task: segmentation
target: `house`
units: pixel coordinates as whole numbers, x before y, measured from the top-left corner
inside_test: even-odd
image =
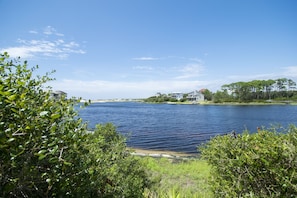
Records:
[[[174,92],[168,95],[170,96],[170,97],[175,99],[179,101],[182,99],[184,94],[180,92]]]
[[[51,97],[55,99],[59,99],[65,97],[66,98],[67,97],[67,93],[63,92],[64,91],[56,90],[58,91],[54,91],[50,93]]]
[[[204,94],[203,94],[199,91],[195,90],[195,91],[188,93],[187,100],[193,102],[199,102],[204,101]]]

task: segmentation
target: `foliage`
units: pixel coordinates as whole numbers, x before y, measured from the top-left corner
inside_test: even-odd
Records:
[[[166,94],[158,94],[157,96],[153,96],[148,98],[143,101],[147,102],[156,103],[173,102],[177,102],[177,99],[171,97]]]
[[[154,181],[154,186],[145,192],[145,197],[155,198],[156,197],[182,197],[212,197],[212,194],[210,190],[210,187],[207,182],[210,175],[210,167],[205,161],[198,159],[193,159],[175,160],[173,159],[161,158],[144,157],[140,159],[146,167],[150,175],[152,181]]]
[[[256,100],[284,100],[291,99],[297,95],[296,88],[296,83],[292,79],[282,78],[281,79],[271,80],[273,79],[265,80],[255,80],[247,82],[236,82],[228,84],[222,86],[222,90],[227,91],[234,100],[238,102],[250,102]]]
[[[201,92],[204,96],[204,99],[208,101],[211,101],[213,98],[213,94],[210,90],[206,89],[202,89]]]
[[[216,197],[297,197],[297,157],[296,153],[297,143],[297,128],[291,125],[288,129],[278,133],[276,129],[263,130],[259,130],[258,133],[252,134],[246,131],[242,135],[232,136],[228,135],[218,136],[212,139],[207,143],[200,147],[202,155],[212,167],[212,179],[210,184]]]
[[[102,194],[106,197],[137,197],[141,196],[145,188],[150,186],[151,182],[149,181],[144,167],[138,159],[130,154],[126,147],[125,140],[122,136],[117,133],[115,126],[109,123],[105,125],[97,125],[94,133],[89,133],[86,144],[91,156],[94,156],[94,160],[88,168],[89,176],[92,176],[96,180],[100,179],[101,186],[100,188]],[[94,190],[98,189],[98,183],[94,183]]]
[[[219,90],[214,93],[207,89],[201,89],[201,93],[204,94],[204,99],[208,101],[213,101],[214,103],[235,102],[245,103],[252,102],[272,102],[272,100],[287,103],[293,100],[297,100],[297,96],[296,83],[291,79],[285,78],[273,79],[265,80],[254,80],[246,82],[235,82],[230,84],[226,84],[221,86],[221,90]],[[177,102],[175,98],[170,96],[170,94],[165,94],[157,93],[156,95],[148,98],[143,101],[148,102],[159,103],[168,102]],[[183,98],[179,102],[187,102],[187,94],[184,94]]]
[[[51,89],[45,90],[44,84],[52,80],[47,72],[45,76],[33,78],[33,73],[39,66],[28,69],[27,62],[20,64],[19,60],[10,60],[8,54],[0,54],[0,176],[0,197],[119,197],[139,197],[148,183],[145,172],[140,163],[126,152],[124,137],[120,136],[112,125],[98,125],[94,133],[86,131],[86,124],[79,119],[74,108],[78,101],[74,99],[67,99],[63,97],[59,99],[51,98]]]
[[[226,90],[222,91],[218,91],[214,94],[213,98],[213,102],[216,103],[231,102],[233,102],[234,101],[230,95],[228,94]]]

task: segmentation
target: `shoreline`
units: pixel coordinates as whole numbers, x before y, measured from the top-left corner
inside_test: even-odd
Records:
[[[160,150],[146,149],[137,148],[127,147],[127,150],[131,152],[132,155],[145,157],[146,156],[158,158],[164,157],[167,158],[172,158],[176,159],[179,158],[183,159],[194,158],[198,158],[199,156],[199,154],[193,154],[180,152],[164,150]]]
[[[91,103],[104,103],[115,102],[115,103],[122,102],[135,102],[153,104],[161,104],[180,105],[211,105],[218,106],[223,105],[221,106],[227,105],[231,105],[238,106],[242,105],[243,106],[253,106],[272,105],[297,105],[297,102],[295,101],[284,101],[278,102],[280,101],[268,102],[250,102],[246,103],[234,102],[229,102],[215,103],[210,101],[194,102],[164,102],[160,103],[152,102],[144,102],[144,100],[142,99],[99,99],[97,100],[91,100],[90,104]]]

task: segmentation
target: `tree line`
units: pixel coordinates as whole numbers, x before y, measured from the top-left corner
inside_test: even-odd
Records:
[[[207,101],[212,101],[216,103],[229,102],[265,102],[280,101],[285,102],[297,100],[297,95],[296,82],[291,79],[287,78],[277,78],[279,79],[258,80],[246,81],[248,82],[241,81],[228,84],[222,85],[220,90],[213,92],[207,89],[201,89],[200,93],[204,94],[204,99]],[[177,99],[168,94],[157,93],[155,96],[152,96],[144,100],[146,102],[154,102],[158,103],[167,102],[177,102]],[[180,102],[187,102],[187,94],[184,94],[183,98],[178,101]]]
[[[222,86],[220,91],[212,94],[212,100],[217,103],[222,102],[269,102],[273,100],[280,101],[293,100],[297,99],[296,83],[292,79],[284,78],[281,78],[273,80],[272,79],[266,80],[254,80],[246,82],[235,82],[230,84],[226,84]]]

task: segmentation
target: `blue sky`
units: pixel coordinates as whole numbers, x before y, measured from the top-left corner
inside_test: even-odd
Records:
[[[151,96],[158,92],[166,93],[175,92],[188,92],[205,88],[214,92],[220,89],[221,85],[239,81],[247,81],[255,79],[275,79],[285,77],[297,81],[297,1],[293,0],[144,0],[62,0],[41,1],[33,0],[22,1],[12,0],[0,0],[1,35],[0,44],[0,52],[7,51],[12,56],[19,56],[33,66],[38,64],[40,68],[38,73],[43,74],[54,69],[57,71],[53,76],[56,80],[49,84],[56,90],[62,90],[73,96],[89,99],[128,98],[143,98]]]

